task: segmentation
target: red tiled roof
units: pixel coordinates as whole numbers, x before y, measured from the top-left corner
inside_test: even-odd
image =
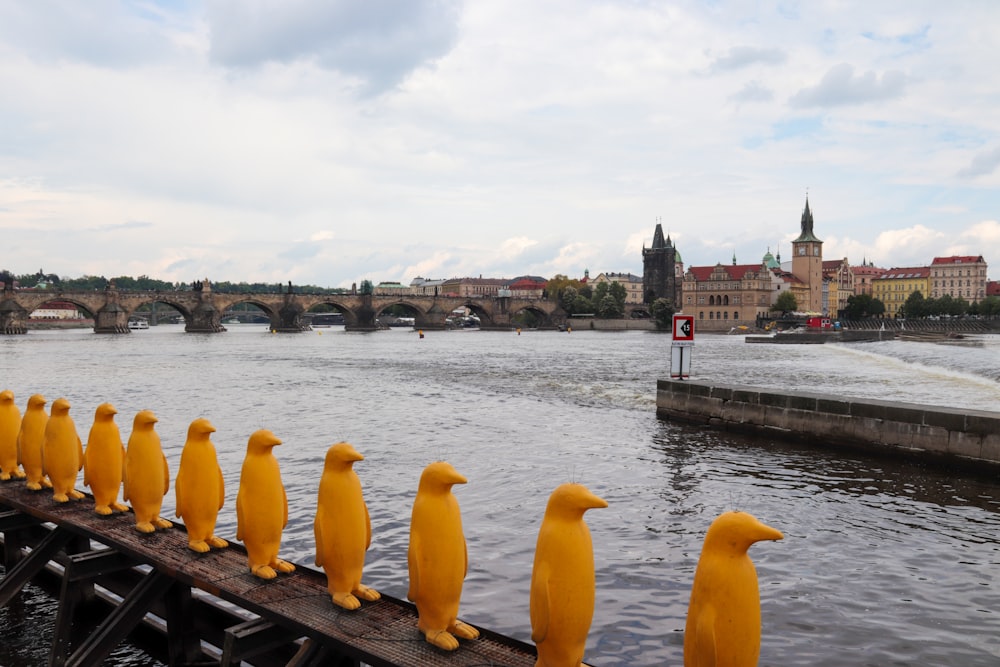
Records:
[[[986,296],[1000,296],[1000,281],[988,281],[986,285]]]
[[[949,257],[935,257],[932,262],[932,265],[951,264],[960,264],[983,263],[984,261],[983,256],[951,256]]]
[[[880,267],[866,266],[861,266],[859,267],[852,267],[852,270],[855,275],[879,275],[886,272],[886,269]]]
[[[710,280],[711,273],[721,266],[726,272],[730,280],[740,280],[749,272],[756,272],[761,270],[761,264],[738,265],[722,265],[693,267],[689,267],[688,271],[693,273],[695,279],[699,282],[704,282]]]

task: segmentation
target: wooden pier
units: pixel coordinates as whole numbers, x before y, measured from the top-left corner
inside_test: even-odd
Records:
[[[53,501],[51,490],[32,492],[20,481],[0,482],[0,526],[6,575],[0,581],[0,607],[8,604],[27,582],[47,571],[60,573],[61,591],[49,664],[58,667],[96,667],[131,632],[143,623],[162,628],[169,665],[239,665],[241,660],[254,666],[415,667],[452,666],[533,667],[537,655],[532,645],[480,628],[481,638],[465,642],[454,652],[445,652],[427,643],[417,629],[417,614],[413,604],[383,594],[382,599],[350,612],[333,605],[327,590],[325,573],[297,564],[297,571],[267,582],[250,575],[245,550],[238,544],[201,555],[189,550],[183,525],[147,535],[137,532],[131,512],[104,517],[94,513],[92,497],[61,504]],[[114,602],[107,614],[92,614],[98,599]],[[81,625],[96,624],[96,629],[79,630]]]

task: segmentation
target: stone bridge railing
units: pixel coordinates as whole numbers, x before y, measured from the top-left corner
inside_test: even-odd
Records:
[[[269,318],[271,330],[278,332],[299,332],[308,328],[303,319],[305,313],[320,305],[332,306],[344,315],[346,329],[352,331],[372,331],[377,329],[377,316],[391,306],[403,306],[413,313],[416,328],[431,330],[445,328],[448,316],[457,308],[468,308],[478,316],[483,329],[510,329],[516,314],[527,311],[535,315],[542,328],[556,328],[565,323],[566,314],[556,301],[537,298],[502,297],[478,297],[474,298],[407,295],[261,293],[215,293],[207,285],[201,290],[169,291],[126,291],[110,287],[102,291],[23,290],[5,289],[0,296],[0,334],[24,334],[30,313],[46,303],[56,301],[70,302],[93,316],[95,333],[129,333],[128,320],[139,308],[148,304],[163,303],[177,310],[185,319],[185,331],[193,333],[218,333],[226,330],[221,321],[224,314],[238,304],[249,303],[259,308]]]

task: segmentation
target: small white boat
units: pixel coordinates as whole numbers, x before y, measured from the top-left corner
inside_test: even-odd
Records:
[[[128,325],[129,329],[136,330],[147,329],[149,328],[149,324],[147,320],[138,318],[128,320]]]

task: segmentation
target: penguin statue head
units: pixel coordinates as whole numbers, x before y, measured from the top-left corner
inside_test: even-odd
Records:
[[[467,479],[456,471],[451,464],[443,461],[438,461],[427,466],[422,473],[419,483],[418,492],[445,493],[449,492],[451,488],[454,484],[463,484],[467,483]]]
[[[43,395],[39,394],[35,394],[30,397],[28,401],[28,409],[43,409],[47,402],[47,399]]]
[[[153,426],[158,420],[154,413],[149,410],[142,410],[136,414],[133,424],[134,430],[152,430]]]
[[[109,403],[102,403],[96,408],[95,415],[95,421],[111,421],[117,413],[116,407]]]
[[[0,392],[0,404],[4,404],[13,403],[14,399],[14,394],[12,390],[7,389]]]
[[[273,447],[282,444],[282,441],[273,434],[270,430],[264,429],[260,429],[251,434],[248,443],[248,453],[263,454],[269,453]]]
[[[325,470],[335,470],[352,467],[353,463],[365,459],[351,444],[345,442],[341,442],[331,446],[327,452],[324,466]]]
[[[572,520],[579,520],[588,509],[597,508],[606,508],[608,503],[588,490],[585,486],[575,483],[565,483],[556,488],[550,496],[545,513],[546,518],[560,518]]]
[[[70,404],[66,398],[60,398],[55,400],[51,407],[51,414],[54,416],[62,416],[68,414],[70,408]]]
[[[208,419],[202,418],[198,418],[191,422],[188,431],[188,440],[203,440],[208,438],[211,433],[216,432],[216,428],[211,423]]]
[[[722,514],[713,521],[707,532],[704,543],[705,551],[722,552],[728,552],[736,554],[745,554],[755,542],[767,540],[783,540],[783,535],[780,531],[764,524],[755,517],[745,512],[730,511]]]

